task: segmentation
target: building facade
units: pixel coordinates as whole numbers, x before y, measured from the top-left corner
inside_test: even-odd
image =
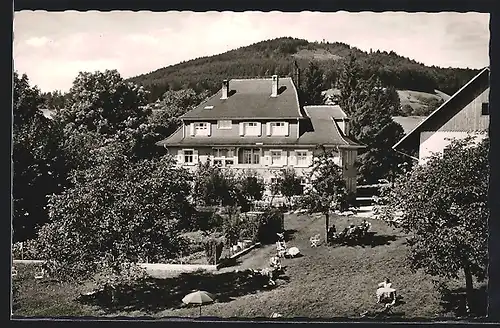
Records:
[[[485,68],[419,124],[396,144],[392,147],[398,151],[412,157],[420,163],[425,163],[427,158],[433,154],[442,152],[446,146],[450,144],[453,139],[460,139],[470,136],[474,137],[477,142],[488,136],[489,122],[489,68]]]
[[[304,176],[309,172],[313,164],[314,157],[321,153],[323,148],[333,152],[336,163],[342,167],[349,191],[356,191],[356,175],[355,163],[358,149],[363,147],[349,138],[349,119],[339,106],[301,106],[295,86],[291,78],[273,78],[247,79],[235,79],[223,81],[221,90],[201,104],[181,117],[182,126],[170,136],[156,144],[167,149],[169,153],[175,156],[179,165],[194,170],[199,162],[211,162],[224,168],[240,170],[249,169],[253,170],[263,177],[266,183],[272,182],[280,170],[286,167],[293,167],[299,175]]]

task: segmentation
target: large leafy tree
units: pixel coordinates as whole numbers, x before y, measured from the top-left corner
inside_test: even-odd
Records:
[[[342,174],[342,168],[335,163],[332,154],[328,151],[324,150],[321,155],[315,158],[315,161],[310,173],[308,187],[304,190],[303,202],[310,212],[322,212],[325,216],[325,238],[326,240],[330,222],[329,224],[330,212],[336,210],[343,210],[347,209],[349,205],[348,200],[348,194],[345,181]]]
[[[13,219],[14,241],[22,241],[34,237],[37,229],[47,221],[47,195],[61,191],[66,183],[67,168],[64,155],[61,151],[62,134],[60,125],[44,117],[38,108],[42,103],[39,90],[35,87],[31,87],[27,75],[20,76],[14,72],[13,113],[14,117],[13,134],[13,152],[12,156],[13,164]]]
[[[81,72],[75,79],[69,92],[66,107],[60,111],[57,118],[65,127],[66,142],[65,147],[70,154],[77,150],[78,142],[85,139],[90,139],[88,135],[101,137],[105,139],[116,139],[129,144],[128,153],[138,158],[151,157],[156,134],[148,123],[148,118],[151,112],[150,108],[146,106],[147,102],[147,91],[141,87],[124,80],[116,70],[107,70],[103,72]],[[72,142],[76,140],[76,144]]]
[[[291,200],[293,196],[297,196],[303,194],[303,187],[301,183],[301,179],[298,175],[295,169],[291,168],[285,168],[280,171],[277,178],[278,189],[281,195],[283,195],[287,200],[289,205],[291,205]]]
[[[304,80],[302,84],[301,93],[303,100],[306,105],[316,105],[323,104],[324,100],[322,94],[323,87],[324,83],[323,78],[323,72],[316,63],[310,62],[305,71]]]
[[[354,138],[367,146],[365,150],[361,152],[358,160],[360,176],[363,182],[374,183],[383,178],[391,178],[398,172],[400,165],[404,160],[402,156],[395,152],[391,147],[404,136],[404,131],[401,126],[392,119],[392,115],[399,110],[400,103],[396,91],[392,88],[383,85],[380,79],[373,77],[364,80],[359,72],[355,57],[351,56],[345,65],[339,83],[341,91],[341,105],[351,117],[351,134]]]
[[[262,199],[265,188],[264,180],[258,173],[252,170],[245,170],[236,176],[237,180],[236,182],[237,194],[241,196],[237,197],[242,201],[243,201],[247,204],[251,205],[254,201],[258,201]]]
[[[236,182],[236,177],[229,171],[224,170],[218,166],[213,165],[208,161],[204,163],[199,163],[194,175],[193,188],[193,197],[196,203],[200,205],[207,206],[223,205],[224,206],[233,206],[237,204],[240,196]]]
[[[409,255],[413,269],[423,268],[428,274],[451,278],[458,278],[462,272],[465,279],[468,306],[473,310],[472,294],[473,294],[473,276],[481,280],[485,279],[488,259],[487,253],[488,233],[488,195],[489,165],[488,156],[489,142],[487,138],[476,146],[471,138],[453,141],[441,154],[435,154],[424,165],[418,166],[396,180],[390,192],[388,210],[385,215],[391,217],[396,213],[401,216],[399,221],[402,229],[412,235],[408,242],[411,251]]]
[[[196,93],[193,89],[188,89],[176,90],[178,91],[169,90],[162,95],[157,101],[148,105],[152,112],[149,118],[149,123],[154,125],[156,132],[162,137],[166,137],[173,133],[181,124],[179,117],[199,104],[208,96],[207,92]]]
[[[54,274],[66,279],[77,278],[85,279],[105,268],[111,268],[116,272],[120,272],[122,263],[136,263],[142,261],[163,261],[177,255],[179,245],[178,240],[179,228],[192,214],[192,207],[188,201],[190,192],[190,175],[184,170],[176,167],[169,155],[153,160],[140,160],[132,161],[126,155],[127,145],[112,140],[106,144],[91,151],[90,155],[92,165],[82,170],[74,170],[72,175],[73,185],[60,194],[52,196],[49,205],[51,222],[41,228],[39,235],[42,256],[47,260]]]

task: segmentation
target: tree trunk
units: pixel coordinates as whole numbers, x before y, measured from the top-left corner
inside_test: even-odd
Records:
[[[325,241],[328,241],[328,237],[329,221],[329,212],[328,210],[325,214],[325,230],[326,228],[325,235]]]
[[[474,292],[473,279],[469,264],[467,262],[464,267],[464,271],[466,283],[466,307],[467,313],[473,312],[472,311],[473,303],[473,296]]]

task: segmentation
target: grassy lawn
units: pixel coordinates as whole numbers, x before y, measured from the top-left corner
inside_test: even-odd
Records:
[[[375,290],[378,283],[388,276],[402,298],[400,304],[394,308],[396,318],[432,318],[455,317],[454,310],[457,306],[457,297],[450,293],[445,300],[432,282],[431,278],[421,272],[411,273],[405,259],[408,250],[402,233],[379,221],[370,221],[375,235],[371,244],[352,247],[343,246],[310,248],[309,237],[317,233],[324,237],[324,217],[290,215],[286,217],[285,226],[291,237],[288,246],[296,246],[302,251],[303,257],[283,260],[286,270],[284,279],[278,280],[278,286],[273,289],[266,289],[246,278],[245,274],[234,270],[245,268],[264,268],[275,251],[275,245],[264,246],[242,257],[235,267],[221,269],[217,274],[201,273],[185,274],[163,279],[150,279],[125,291],[117,303],[112,306],[101,302],[85,303],[76,299],[83,288],[65,284],[35,281],[27,268],[18,267],[19,275],[14,282],[19,286],[18,306],[14,311],[14,315],[37,316],[71,316],[94,315],[119,316],[198,316],[200,308],[183,306],[181,300],[184,295],[195,289],[207,290],[217,296],[217,302],[203,307],[202,312],[203,316],[232,317],[268,317],[275,311],[286,317],[299,317],[320,318],[343,317],[359,318],[361,312],[380,309],[375,303]],[[335,222],[338,231],[351,223],[359,223],[360,218],[332,217],[330,222]],[[451,291],[463,286],[462,280],[447,282]],[[484,292],[484,286],[479,290]]]

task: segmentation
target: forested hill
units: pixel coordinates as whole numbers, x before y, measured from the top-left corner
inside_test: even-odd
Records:
[[[400,56],[393,52],[365,52],[343,43],[315,42],[300,39],[288,38],[279,38],[261,42],[226,52],[222,54],[195,59],[159,69],[153,72],[130,78],[129,80],[143,85],[151,91],[151,101],[155,100],[168,89],[175,90],[186,88],[191,88],[198,92],[205,90],[213,92],[220,88],[221,80],[229,78],[259,77],[277,74],[284,76],[292,76],[294,59],[302,69],[312,60],[316,61],[324,72],[325,80],[324,90],[334,86],[343,64],[343,59],[353,52],[356,56],[365,76],[378,75],[385,84],[401,90],[411,90],[434,93],[435,88],[451,95],[475,75],[480,70],[452,68],[429,67],[408,58]]]

